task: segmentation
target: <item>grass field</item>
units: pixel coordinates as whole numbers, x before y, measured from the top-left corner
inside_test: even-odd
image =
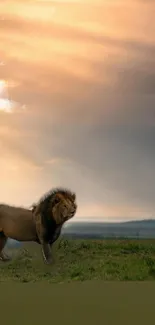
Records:
[[[54,250],[55,262],[52,266],[44,265],[41,254],[39,245],[27,245],[21,249],[11,251],[13,259],[10,263],[0,263],[0,319],[2,324],[9,325],[15,324],[30,325],[40,325],[50,323],[73,325],[85,324],[92,325],[97,324],[124,325],[144,325],[154,323],[155,319],[155,311],[154,307],[155,293],[155,241],[148,241],[109,240],[105,241],[79,240],[61,240],[55,244]]]
[[[55,260],[53,265],[50,266],[43,263],[42,257],[39,245],[27,245],[21,249],[15,250],[12,251],[13,257],[12,261],[8,263],[0,263],[0,282],[12,281],[28,283],[29,282],[44,282],[59,283],[90,280],[119,281],[148,281],[155,280],[155,240],[106,240],[100,241],[94,240],[67,240],[61,239],[56,243],[53,251]]]

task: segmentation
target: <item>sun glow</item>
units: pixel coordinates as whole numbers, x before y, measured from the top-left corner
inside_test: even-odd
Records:
[[[4,80],[0,80],[0,95],[3,94],[4,89],[5,91],[6,85],[6,81]]]
[[[5,111],[3,112],[11,113],[12,112],[12,108],[13,108],[12,102],[7,99],[1,99],[0,97],[0,111]]]
[[[13,106],[13,102],[8,99],[7,82],[4,80],[0,80],[0,111],[3,111],[8,113],[12,112]]]

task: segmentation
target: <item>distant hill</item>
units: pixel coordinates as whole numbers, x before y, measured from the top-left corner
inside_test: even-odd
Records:
[[[155,238],[155,220],[153,219],[151,220],[147,220],[133,221],[113,223],[103,222],[71,222],[65,225],[62,232],[64,236],[80,238],[116,238],[120,237],[131,238]]]

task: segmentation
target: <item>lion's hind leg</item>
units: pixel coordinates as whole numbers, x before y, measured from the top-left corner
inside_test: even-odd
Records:
[[[0,232],[0,260],[3,261],[10,261],[11,258],[4,253],[4,248],[5,246],[7,241],[7,237],[5,236],[3,232]]]

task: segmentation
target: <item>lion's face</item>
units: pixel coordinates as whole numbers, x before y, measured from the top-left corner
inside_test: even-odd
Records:
[[[54,218],[57,223],[63,223],[70,219],[74,217],[75,214],[77,209],[77,205],[75,201],[76,198],[74,193],[72,196],[70,196],[66,197],[60,194],[57,194],[57,202],[54,207],[53,210],[53,214]]]
[[[74,217],[75,213],[76,213],[77,207],[76,203],[74,201],[67,199],[69,200],[63,200],[65,201],[61,203],[60,207],[62,218],[66,221]]]

